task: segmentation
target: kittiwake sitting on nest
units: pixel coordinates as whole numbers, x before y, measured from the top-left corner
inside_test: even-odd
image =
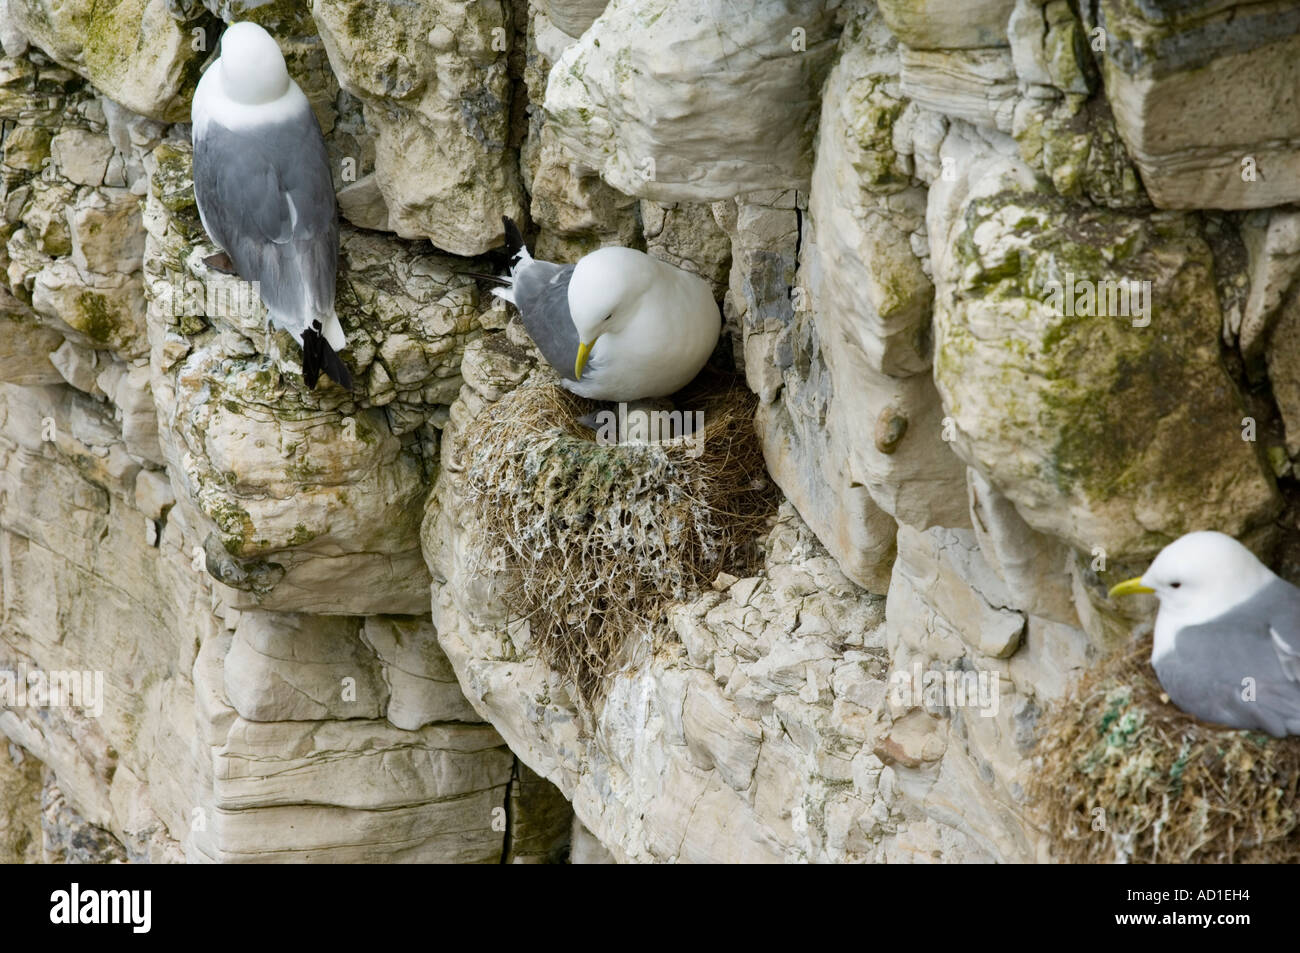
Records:
[[[685,387],[704,366],[718,341],[721,327],[720,314],[709,284],[695,275],[636,250],[611,246],[592,252],[571,266],[533,259],[515,223],[506,217],[504,222],[511,265],[510,287],[495,289],[493,293],[516,305],[529,335],[549,363],[558,371],[566,389],[590,399],[619,402],[667,396]]]
[[[303,92],[290,77],[276,41],[257,24],[242,22],[230,26],[221,37],[221,54],[200,79],[192,104],[193,172],[194,193],[204,229],[229,260],[230,269],[247,281],[256,282],[273,324],[302,341],[304,380],[314,388],[322,370],[343,387],[352,387],[351,375],[336,353],[347,343],[334,309],[338,245],[337,206],[322,132]]]
[[[1152,664],[1163,688],[1177,707],[1199,719],[1239,729],[1261,730],[1276,737],[1300,733],[1300,589],[1277,577],[1247,549],[1231,537],[1217,532],[1192,532],[1165,547],[1142,576],[1116,585],[1109,594],[1155,593],[1161,602],[1155,625]]]

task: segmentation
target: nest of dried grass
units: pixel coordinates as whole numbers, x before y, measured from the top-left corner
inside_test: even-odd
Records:
[[[1300,861],[1300,807],[1296,800],[1300,771],[1300,738],[1275,739],[1259,733],[1226,729],[1199,722],[1166,701],[1149,661],[1152,643],[1149,638],[1084,677],[1069,700],[1055,707],[1044,725],[1043,765],[1027,790],[1052,841],[1057,860],[1074,863],[1278,863]]]
[[[761,565],[760,537],[779,503],[779,492],[768,476],[753,425],[756,398],[742,383],[706,379],[676,399],[676,408],[705,413],[701,433],[656,443],[603,444],[576,419],[600,406],[550,384],[521,386],[484,410],[463,432],[460,458],[466,474],[465,501],[482,530],[477,552],[483,570],[499,573],[506,604],[514,617],[527,621],[533,650],[576,689],[575,698],[590,711],[600,700],[611,675],[627,662],[627,651],[634,637],[650,638],[667,605],[707,586],[722,569],[739,576],[754,574]]]

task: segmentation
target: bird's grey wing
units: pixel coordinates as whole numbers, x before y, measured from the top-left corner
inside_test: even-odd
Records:
[[[262,297],[271,311],[286,315],[328,314],[333,306],[338,247],[337,210],[328,160],[319,127],[309,109],[296,119],[252,130],[231,130],[212,119],[194,145],[194,191],[211,238],[227,253],[242,279],[259,282]]]
[[[1272,616],[1285,605],[1285,594],[1266,591],[1203,624],[1185,627],[1177,632],[1174,651],[1154,664],[1163,686],[1178,707],[1201,719],[1238,728],[1263,730],[1276,736],[1300,732],[1300,685],[1292,680],[1278,656],[1270,630]]]
[[[530,336],[547,361],[566,379],[574,380],[574,369],[579,345],[578,334],[570,313],[568,301],[568,288],[575,266],[536,261],[515,274],[513,281],[514,298],[522,320]]]
[[[1268,585],[1258,597],[1267,616],[1270,638],[1284,672],[1290,681],[1300,683],[1300,589],[1282,580],[1278,579]]]

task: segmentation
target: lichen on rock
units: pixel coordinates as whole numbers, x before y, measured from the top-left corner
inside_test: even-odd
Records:
[[[1275,488],[1253,443],[1242,439],[1244,406],[1218,355],[1219,310],[1212,255],[1193,218],[1175,213],[1135,214],[1079,208],[1011,173],[984,180],[968,201],[956,237],[952,272],[940,276],[936,315],[936,382],[955,427],[955,450],[1008,494],[1029,524],[1088,552],[1099,546],[1113,557],[1150,555],[1183,532],[1211,524],[1237,534],[1269,521],[1280,507]],[[1187,446],[1199,446],[1204,453],[1188,456]]]
[[[57,62],[85,77],[106,95],[134,111],[150,117],[171,122],[184,120],[188,113],[188,100],[208,51],[215,46],[214,22],[200,11],[182,21],[172,15],[165,0],[126,0],[110,4],[53,3],[46,0],[10,0],[6,7],[13,26]]]

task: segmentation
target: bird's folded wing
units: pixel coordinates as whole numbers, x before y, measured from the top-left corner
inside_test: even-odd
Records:
[[[312,113],[305,109],[301,118],[251,130],[231,130],[212,119],[195,143],[194,168],[195,188],[211,238],[225,250],[243,279],[261,282],[261,295],[273,312],[299,313],[304,293],[311,312],[327,312],[332,308],[337,254],[337,212],[328,158]]]
[[[544,261],[535,261],[514,273],[513,296],[522,321],[530,336],[546,360],[566,379],[573,380],[575,363],[579,345],[577,330],[570,313],[568,301],[568,289],[575,265],[564,266]]]
[[[1295,632],[1290,632],[1289,637],[1274,627],[1270,627],[1270,634],[1281,665],[1288,678],[1294,681],[1300,682],[1300,639]]]
[[[1263,595],[1268,600],[1269,620],[1269,633],[1280,664],[1287,677],[1294,682],[1300,682],[1300,590],[1281,580],[1277,580],[1266,589]]]

